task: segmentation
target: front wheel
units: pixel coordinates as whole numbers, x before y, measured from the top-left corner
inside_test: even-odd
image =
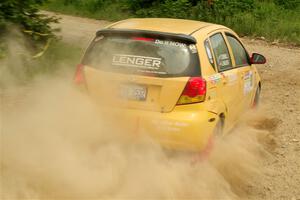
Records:
[[[252,106],[253,108],[257,108],[259,106],[260,100],[260,95],[261,91],[260,87],[258,87],[255,94],[254,100]]]

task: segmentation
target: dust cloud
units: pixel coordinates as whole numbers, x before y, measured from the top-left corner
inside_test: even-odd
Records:
[[[154,141],[144,135],[135,135],[130,127],[126,126],[126,120],[115,117],[118,113],[114,109],[99,105],[73,85],[69,78],[40,76],[26,86],[14,86],[9,89],[17,92],[10,93],[9,97],[1,93],[1,148],[1,172],[0,176],[1,184],[1,199],[237,199],[250,197],[254,186],[260,185],[252,178],[261,174],[263,159],[268,154],[259,138],[268,132],[255,129],[248,122],[254,118],[245,118],[232,133],[215,141],[214,148],[209,157],[195,162],[196,154],[188,154],[171,156]]]
[[[22,99],[22,103],[3,111],[1,138],[1,170],[2,198],[7,199],[18,199],[33,198],[37,199],[54,198],[64,198],[147,199],[151,198],[158,199],[235,199],[247,194],[252,184],[252,176],[259,175],[261,166],[261,160],[265,153],[256,136],[260,132],[244,124],[240,126],[228,136],[216,141],[214,150],[209,158],[192,164],[192,155],[170,157],[153,141],[145,136],[133,136],[120,125],[119,121],[110,116],[105,112],[86,95],[74,88],[70,82],[53,78],[49,80],[38,79],[31,87],[30,92]]]

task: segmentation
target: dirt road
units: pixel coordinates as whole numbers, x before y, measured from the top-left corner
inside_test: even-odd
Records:
[[[260,40],[255,40],[244,38],[243,40],[250,52],[256,52],[264,54],[268,61],[266,65],[258,66],[259,71],[262,77],[262,109],[254,121],[252,121],[252,125],[259,130],[266,130],[268,135],[263,137],[262,142],[271,155],[264,159],[262,173],[260,176],[253,177],[253,181],[260,184],[252,184],[248,185],[251,195],[247,196],[243,196],[243,198],[262,199],[286,199],[295,200],[300,199],[300,99],[300,49],[283,47],[272,45]],[[106,21],[100,21],[69,16],[59,15],[62,19],[60,24],[55,26],[61,28],[61,35],[63,40],[67,42],[79,44],[83,47],[87,45],[97,30],[110,23]],[[90,188],[86,188],[88,192]]]
[[[265,174],[261,179],[265,186],[264,192],[267,199],[300,199],[300,110],[300,81],[299,77],[300,73],[300,49],[292,49],[269,45],[264,42],[244,40],[250,50],[260,52],[267,57],[268,63],[264,66],[260,66],[259,70],[263,80],[262,105],[265,109],[267,118],[261,121],[261,127],[269,130],[274,138],[275,146],[271,151],[274,156],[274,160],[265,163],[272,172]]]

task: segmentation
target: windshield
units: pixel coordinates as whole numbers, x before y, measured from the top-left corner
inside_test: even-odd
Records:
[[[83,61],[83,64],[99,69],[107,71],[113,71],[121,73],[125,73],[145,75],[153,76],[166,77],[191,76],[200,76],[200,70],[198,54],[195,44],[188,44],[175,41],[157,39],[153,38],[135,37],[109,36],[106,37],[102,36],[98,36],[93,41]]]

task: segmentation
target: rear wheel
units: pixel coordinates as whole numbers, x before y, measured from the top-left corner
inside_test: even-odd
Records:
[[[214,129],[212,134],[208,140],[206,146],[202,151],[199,156],[200,160],[204,160],[208,158],[210,155],[214,147],[214,145],[216,138],[218,138],[222,137],[223,133],[224,118],[222,117],[220,117]]]
[[[219,137],[223,135],[223,127],[224,123],[223,120],[224,122],[223,118],[220,117],[214,129],[213,133],[213,137]]]

